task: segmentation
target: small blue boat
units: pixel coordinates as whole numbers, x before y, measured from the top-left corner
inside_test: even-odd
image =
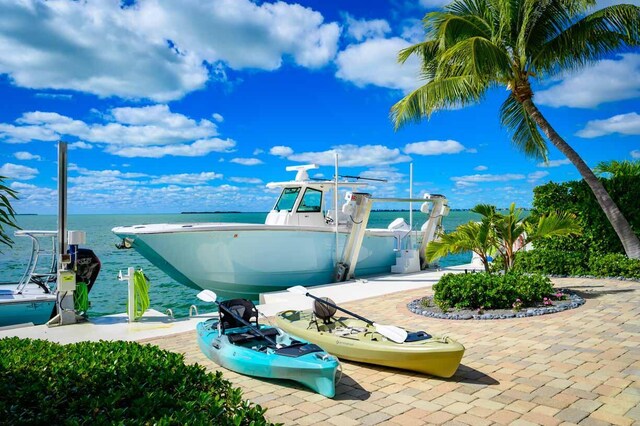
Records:
[[[199,323],[196,328],[199,347],[206,356],[221,366],[241,374],[266,378],[294,380],[323,395],[330,398],[335,395],[335,376],[339,363],[337,358],[325,352],[318,346],[292,337],[278,328],[258,324],[258,312],[253,303],[243,298],[218,303],[220,315],[220,319],[212,319]]]

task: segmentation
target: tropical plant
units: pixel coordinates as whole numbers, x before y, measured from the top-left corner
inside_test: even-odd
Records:
[[[0,175],[0,243],[12,247],[13,241],[9,236],[5,227],[11,227],[20,229],[18,225],[15,222],[15,211],[10,202],[10,198],[17,199],[17,193],[13,190],[4,184],[6,177]]]
[[[483,216],[480,222],[471,222],[458,226],[455,231],[450,234],[444,234],[438,239],[428,244],[425,253],[428,262],[449,253],[461,253],[467,251],[472,251],[478,254],[484,265],[485,271],[490,272],[488,257],[494,253],[499,253],[504,263],[504,268],[506,272],[513,267],[516,253],[531,243],[546,238],[557,236],[575,235],[581,232],[573,214],[551,212],[536,219],[524,218],[522,209],[516,209],[514,202],[505,214],[498,212],[495,207],[487,204],[479,204],[470,210]]]
[[[454,232],[447,234],[441,234],[438,239],[429,243],[426,248],[425,256],[428,261],[447,255],[449,253],[459,253],[471,251],[477,254],[481,260],[486,272],[489,272],[489,257],[495,250],[494,239],[490,228],[487,223],[483,222],[470,222],[458,226]]]
[[[589,186],[621,241],[627,256],[640,259],[640,241],[626,219],[593,172],[579,155],[554,129],[533,102],[532,79],[543,81],[564,71],[574,71],[622,48],[640,46],[640,7],[622,4],[606,7],[589,14],[587,13],[597,2],[592,0],[455,0],[441,11],[428,13],[423,20],[426,31],[426,40],[400,51],[398,61],[403,62],[415,54],[421,59],[421,74],[426,83],[403,98],[392,107],[391,113],[396,129],[409,122],[429,118],[433,112],[452,107],[459,107],[479,102],[490,88],[506,87],[510,92],[500,111],[502,124],[512,132],[512,143],[530,157],[547,161],[548,147],[540,132],[573,163]]]
[[[607,174],[613,177],[630,176],[640,177],[640,161],[631,161],[627,160],[619,161],[613,160],[608,162],[601,162],[594,167],[594,172],[601,176]]]

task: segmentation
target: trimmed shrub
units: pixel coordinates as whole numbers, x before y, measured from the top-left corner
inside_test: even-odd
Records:
[[[611,253],[600,256],[592,256],[589,264],[590,270],[590,274],[599,277],[620,277],[640,279],[640,260],[635,259],[631,259],[622,254],[615,253]]]
[[[70,425],[135,424],[177,425],[181,424],[254,425],[268,424],[264,417],[265,409],[242,400],[242,392],[222,377],[221,373],[208,373],[199,365],[185,365],[183,355],[162,350],[157,347],[129,342],[86,342],[64,345],[38,340],[11,338],[0,339],[0,395],[0,422],[8,424],[66,424]]]
[[[512,271],[506,274],[489,274],[484,272],[467,274],[445,274],[434,286],[434,302],[442,308],[475,309],[482,307],[486,309],[511,309],[516,299],[520,299],[524,306],[529,306],[541,301],[553,293],[553,286],[549,278],[538,274],[524,274]]]
[[[537,249],[529,251],[521,251],[516,254],[516,260],[514,266],[514,271],[527,272],[555,275],[586,275],[589,270],[589,254],[586,252],[579,252],[562,250],[546,249]]]

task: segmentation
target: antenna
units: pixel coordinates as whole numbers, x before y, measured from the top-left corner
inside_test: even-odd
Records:
[[[364,177],[347,175],[340,175],[339,177],[343,178],[347,178],[359,180],[373,181],[382,182],[387,182],[387,180],[385,179],[368,178]]]
[[[286,171],[297,171],[295,181],[309,181],[308,170],[317,169],[320,167],[316,164],[306,164],[308,165],[290,166],[286,166]]]

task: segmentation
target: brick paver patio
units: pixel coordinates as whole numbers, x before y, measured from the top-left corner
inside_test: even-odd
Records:
[[[289,382],[253,379],[222,369],[209,360],[199,351],[194,332],[145,341],[173,351],[184,353],[188,362],[197,362],[210,370],[221,369],[226,377],[244,390],[245,397],[269,409],[266,416],[273,422],[306,425],[320,424],[351,425],[397,424],[412,425],[428,424],[599,425],[640,425],[640,283],[611,280],[572,279],[553,279],[556,286],[573,289],[588,301],[578,309],[533,318],[481,321],[456,321],[432,319],[413,314],[405,308],[409,301],[432,292],[430,288],[348,303],[345,307],[382,323],[429,331],[434,334],[447,334],[465,345],[466,351],[459,369],[451,379],[444,380],[414,373],[343,361],[343,376],[334,399],[328,399]]]

